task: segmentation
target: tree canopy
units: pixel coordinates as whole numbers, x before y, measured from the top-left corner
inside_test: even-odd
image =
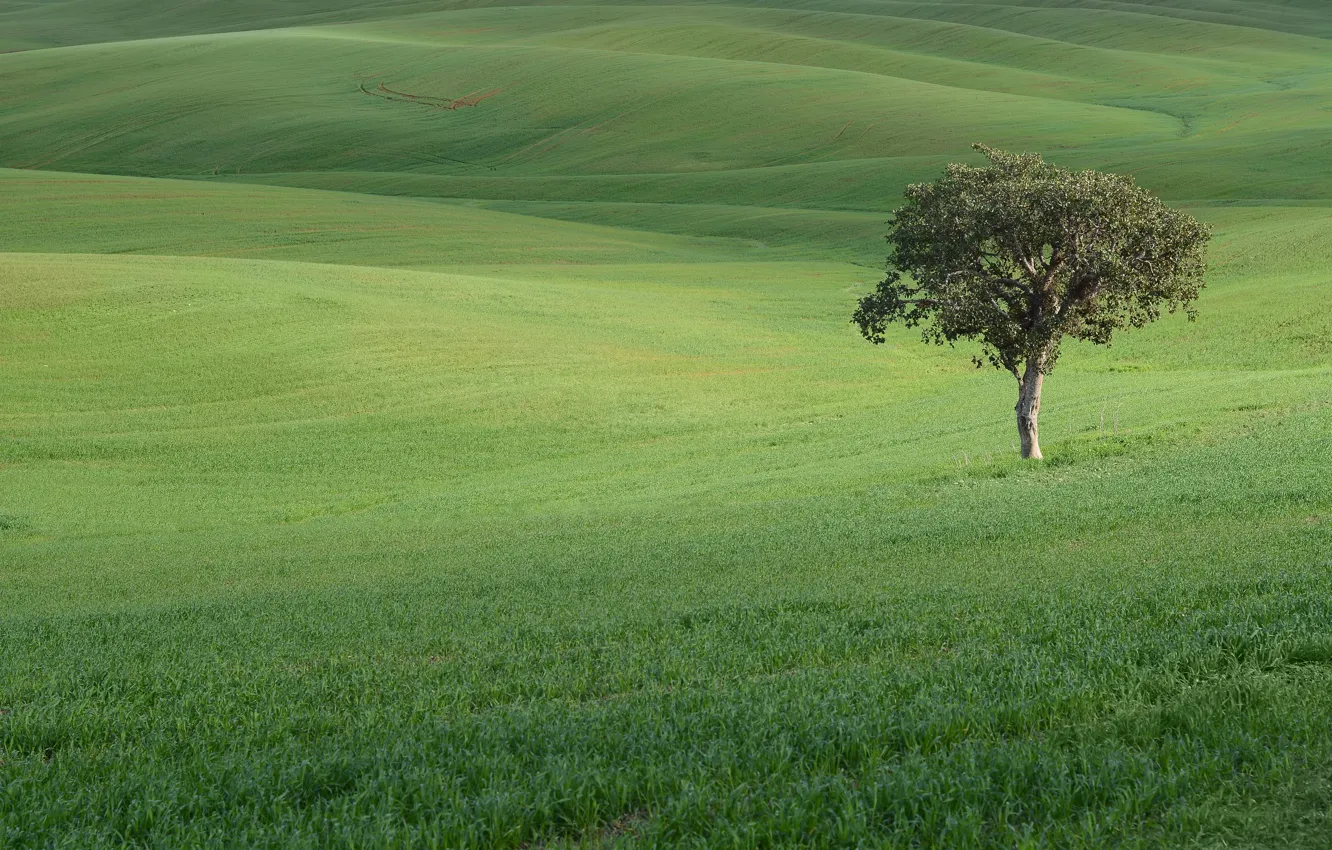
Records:
[[[1025,390],[1033,380],[1039,404],[1039,378],[1054,369],[1064,336],[1107,345],[1117,329],[1145,326],[1167,311],[1185,310],[1191,320],[1203,280],[1209,229],[1187,213],[1170,208],[1126,176],[1092,171],[1071,171],[1045,161],[1037,154],[1015,154],[975,145],[991,162],[985,167],[951,164],[938,181],[907,186],[905,202],[890,219],[888,274],[874,292],[862,298],[852,318],[868,341],[881,344],[889,322],[921,327],[925,341],[942,344],[968,338],[980,342],[977,366],[987,363],[1011,373]]]

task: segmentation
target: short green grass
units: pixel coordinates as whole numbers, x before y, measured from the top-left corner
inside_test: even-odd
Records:
[[[0,847],[878,847],[1328,846],[1332,804],[1332,179],[1321,146],[1332,117],[1331,16],[1319,2],[858,3],[490,7],[325,3],[118,3],[0,4],[0,103],[0,739]],[[877,280],[883,223],[904,181],[927,178],[977,139],[1042,150],[1064,163],[1122,169],[1214,225],[1213,267],[1195,324],[1174,316],[1103,349],[1072,345],[1048,385],[1042,423],[1050,461],[1023,465],[1012,453],[1012,381],[900,330],[875,349],[847,323],[854,300]],[[475,106],[443,111],[380,95],[458,96],[513,84]]]

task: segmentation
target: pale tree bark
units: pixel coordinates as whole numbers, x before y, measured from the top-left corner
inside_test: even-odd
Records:
[[[1024,373],[1019,381],[1020,389],[1018,402],[1015,409],[1018,429],[1021,445],[1021,456],[1025,459],[1043,459],[1039,444],[1038,418],[1042,385],[1044,376],[1041,370],[1041,361],[1035,357],[1027,362]]]

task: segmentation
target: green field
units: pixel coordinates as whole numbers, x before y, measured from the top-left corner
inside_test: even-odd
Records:
[[[0,848],[405,847],[1329,847],[1332,820],[1332,7],[1323,0],[726,0],[716,3],[255,0],[0,0]],[[1174,315],[1103,348],[1068,344],[1043,400],[1044,464],[1016,458],[1012,379],[897,327],[875,348],[848,321],[856,302],[882,275],[885,223],[907,182],[930,179],[978,142],[1041,153],[1058,164],[1121,171],[1214,227],[1211,267],[1196,323]]]

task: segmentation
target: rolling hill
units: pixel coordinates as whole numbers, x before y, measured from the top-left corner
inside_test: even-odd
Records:
[[[1332,823],[1332,156],[1332,9],[1312,0],[912,2],[823,0],[696,3],[196,2],[0,2],[0,607],[0,846],[853,847],[1325,846]],[[930,179],[977,141],[1045,154],[1056,163],[1121,171],[1214,226],[1211,268],[1197,323],[1174,316],[1103,348],[1070,345],[1046,392],[1047,464],[1023,464],[1012,453],[1011,381],[898,327],[883,348],[864,344],[847,319],[881,272],[885,222],[908,182]]]

